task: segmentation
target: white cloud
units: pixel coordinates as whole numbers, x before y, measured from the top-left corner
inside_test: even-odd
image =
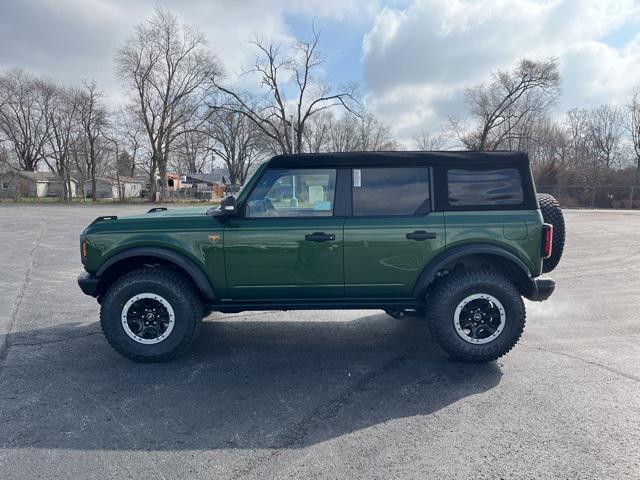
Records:
[[[207,37],[212,51],[222,60],[230,77],[234,78],[254,62],[256,51],[248,42],[259,37],[285,42],[291,36],[285,15],[292,14],[308,17],[310,26],[312,21],[359,19],[354,21],[370,21],[377,9],[376,3],[365,0],[314,0],[303,2],[292,0],[245,0],[241,1],[215,0],[148,0],[140,1],[118,0],[4,0],[0,17],[0,69],[17,66],[27,68],[62,82],[75,83],[82,79],[93,78],[110,95],[112,103],[121,100],[122,90],[114,74],[113,61],[116,52],[136,25],[151,15],[156,4],[169,9],[186,23],[197,26]]]
[[[13,66],[25,67],[63,82],[73,83],[92,77],[111,97],[112,104],[121,101],[123,92],[113,70],[113,56],[136,25],[152,14],[154,7],[160,5],[174,11],[184,22],[198,26],[208,38],[212,50],[223,62],[231,80],[253,63],[256,51],[248,42],[258,36],[284,42],[292,37],[293,22],[338,21],[346,28],[369,29],[362,42],[362,62],[367,104],[406,142],[420,128],[436,129],[451,115],[463,115],[463,91],[466,86],[486,80],[491,72],[498,68],[509,69],[521,57],[558,56],[564,81],[562,100],[557,111],[609,101],[622,102],[632,87],[640,84],[640,37],[628,33],[640,25],[640,0],[263,0],[138,0],[3,0],[0,18],[0,69]],[[327,51],[330,60],[341,53]]]
[[[371,108],[393,125],[398,136],[406,141],[419,128],[437,129],[449,116],[461,114],[463,91],[468,85],[485,81],[494,69],[509,69],[522,57],[558,57],[564,79],[563,98],[558,111],[577,106],[587,106],[609,101],[623,101],[633,85],[640,85],[640,35],[617,48],[607,43],[606,37],[624,25],[637,24],[640,14],[640,4],[630,0],[565,0],[545,1],[523,0],[416,0],[404,10],[385,8],[378,13],[372,28],[363,40],[363,63],[365,79],[369,88],[367,99]]]

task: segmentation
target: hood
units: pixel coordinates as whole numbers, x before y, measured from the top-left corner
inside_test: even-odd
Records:
[[[136,219],[156,218],[161,217],[189,217],[206,215],[211,208],[216,209],[219,207],[199,206],[195,207],[175,208],[167,208],[163,210],[158,209],[165,207],[155,207],[148,211],[142,214],[119,216],[118,218],[123,220]],[[152,211],[157,208],[158,210]]]
[[[213,219],[219,211],[219,207],[200,206],[196,207],[159,209],[165,207],[156,207],[145,213],[133,215],[117,216],[105,216],[99,217],[85,229],[85,234],[106,231],[131,230],[132,229],[138,230],[142,229],[145,230],[191,228],[202,224],[203,221],[218,221]]]

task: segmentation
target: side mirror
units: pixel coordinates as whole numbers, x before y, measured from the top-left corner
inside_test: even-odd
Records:
[[[228,216],[233,216],[237,215],[236,200],[235,196],[228,196],[224,198],[221,204],[221,208],[223,215]]]

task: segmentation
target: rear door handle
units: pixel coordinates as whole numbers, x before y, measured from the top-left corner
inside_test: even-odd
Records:
[[[436,233],[423,231],[419,231],[415,231],[411,233],[406,233],[406,238],[411,240],[422,241],[430,239],[434,239],[437,237]]]
[[[323,232],[313,232],[315,233],[305,235],[305,240],[315,242],[332,241],[336,238],[334,234],[327,234]]]

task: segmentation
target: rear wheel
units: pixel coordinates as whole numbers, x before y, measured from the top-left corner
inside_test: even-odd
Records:
[[[101,306],[101,325],[106,338],[112,347],[121,354],[132,360],[142,362],[153,362],[171,360],[185,353],[194,341],[199,330],[203,312],[201,300],[189,282],[179,273],[168,269],[158,268],[144,268],[127,274],[114,283],[107,292]]]
[[[485,270],[470,270],[452,274],[443,280],[429,297],[427,307],[427,320],[432,333],[442,348],[451,356],[460,360],[474,362],[486,362],[494,360],[504,355],[517,343],[524,329],[526,316],[524,304],[516,287],[508,280],[496,272]]]

